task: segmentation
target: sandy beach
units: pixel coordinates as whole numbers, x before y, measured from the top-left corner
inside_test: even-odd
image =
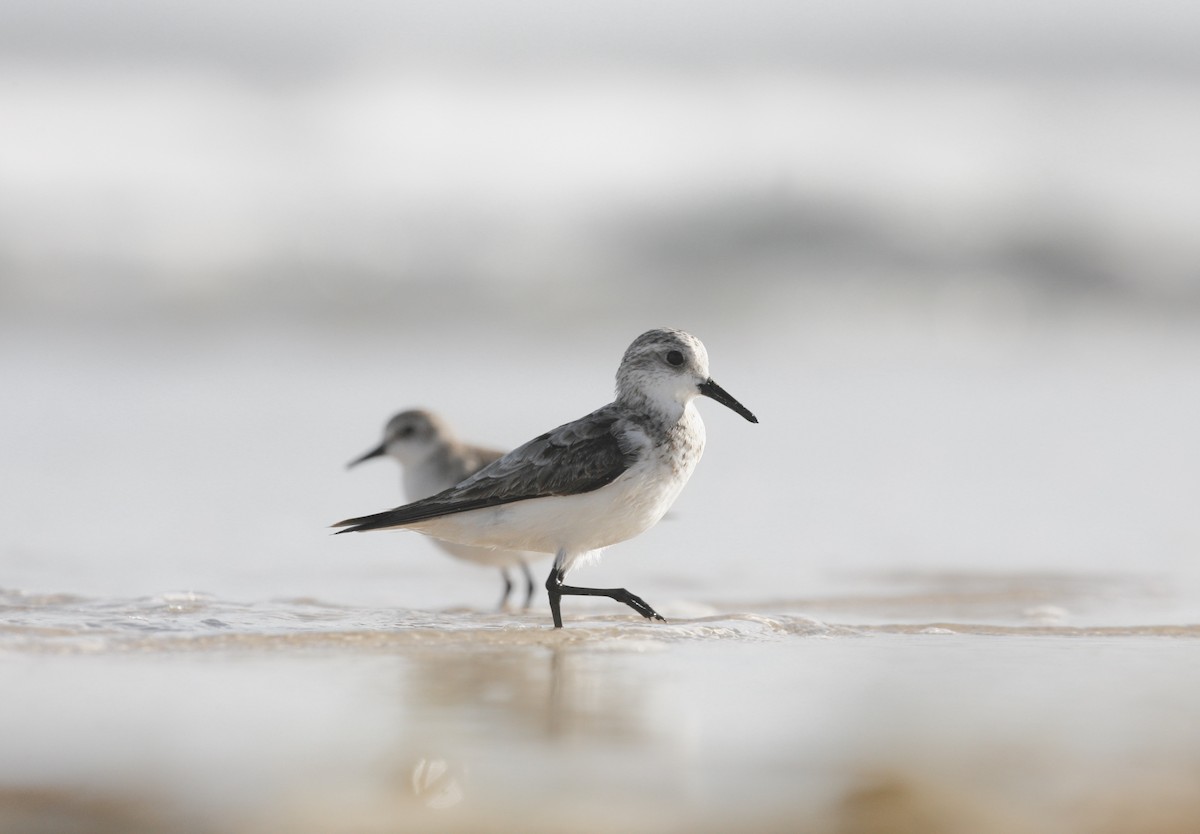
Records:
[[[394,832],[952,834],[1193,834],[1200,829],[1200,214],[1199,10],[1174,2],[792,4],[767,0],[402,3],[55,3],[10,1],[0,18],[0,834],[390,834]],[[451,559],[415,532],[332,535],[329,524],[401,504],[396,462],[379,458],[347,470],[398,410],[434,409],[468,442],[509,449],[610,402],[619,357],[639,332],[681,327],[705,342],[713,378],[762,422],[700,400],[708,444],[693,477],[661,523],[570,575],[574,584],[636,592],[668,620],[648,623],[608,600],[569,597],[557,632],[540,584],[529,609],[497,610],[499,573]]]
[[[1200,810],[1196,644],[1200,626],[1151,619],[1179,601],[1153,583],[1094,578],[909,576],[903,594],[881,591],[738,613],[699,613],[700,603],[669,603],[667,624],[648,624],[595,605],[574,613],[561,633],[547,628],[545,613],[427,612],[330,605],[307,599],[247,605],[188,595],[122,601],[6,593],[0,599],[5,687],[0,766],[0,827],[7,831],[607,831],[756,831],[883,832],[922,831],[1046,832],[1191,831]],[[1100,625],[1093,612],[1116,601],[1131,609],[1124,625]]]

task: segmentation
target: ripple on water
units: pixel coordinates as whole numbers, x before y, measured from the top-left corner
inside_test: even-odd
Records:
[[[793,613],[716,613],[699,604],[679,603],[666,623],[650,622],[619,613],[586,613],[568,618],[566,629],[550,629],[545,612],[484,612],[465,610],[433,611],[337,605],[310,598],[247,603],[224,600],[208,594],[183,592],[131,599],[92,599],[64,594],[31,594],[0,590],[0,646],[8,650],[66,652],[182,650],[315,649],[382,650],[425,645],[520,646],[585,644],[597,650],[652,650],[683,642],[714,641],[764,642],[810,637],[867,638],[880,635],[910,635],[937,639],[944,636],[1109,637],[1200,638],[1200,625],[1066,626],[1042,617],[1006,624],[959,621],[832,623]]]

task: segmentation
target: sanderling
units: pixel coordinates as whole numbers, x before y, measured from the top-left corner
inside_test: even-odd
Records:
[[[562,627],[560,604],[563,595],[605,596],[627,605],[648,619],[664,619],[644,601],[624,588],[587,588],[564,585],[565,574],[582,558],[609,545],[632,538],[654,525],[666,512],[685,485],[703,452],[706,432],[693,399],[701,395],[715,399],[755,424],[757,418],[710,378],[707,351],[697,338],[681,330],[655,329],[638,336],[626,351],[616,374],[616,400],[584,417],[563,425],[524,444],[450,489],[396,509],[339,522],[340,533],[402,527],[463,544],[557,554],[546,585],[555,627]]]
[[[453,433],[444,420],[427,410],[413,409],[396,414],[385,426],[383,439],[379,445],[349,463],[348,468],[384,455],[401,463],[403,487],[407,501],[415,501],[434,495],[459,483],[483,467],[503,456],[503,451],[463,443]],[[508,567],[520,568],[526,584],[525,607],[530,605],[534,584],[527,562],[546,555],[467,545],[435,538],[435,543],[451,556],[480,565],[498,567],[504,583],[500,607],[506,604],[512,588]]]

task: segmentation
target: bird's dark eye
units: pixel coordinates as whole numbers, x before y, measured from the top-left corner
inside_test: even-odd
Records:
[[[666,361],[673,366],[679,366],[683,364],[684,360],[683,354],[678,350],[671,350],[666,355]]]
[[[397,436],[401,438],[407,438],[413,435],[415,431],[414,427],[410,426],[405,426],[397,432]]]

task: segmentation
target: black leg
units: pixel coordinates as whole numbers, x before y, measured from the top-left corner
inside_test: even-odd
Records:
[[[563,628],[560,610],[560,606],[562,582],[562,576],[557,567],[553,567],[545,584],[548,594],[550,607],[555,628]]]
[[[560,610],[561,597],[566,595],[603,596],[625,604],[646,618],[665,621],[661,616],[642,599],[623,588],[603,589],[568,586],[563,584],[563,573],[556,566],[551,572],[546,583],[555,628],[562,628],[562,622]]]
[[[535,586],[533,576],[527,564],[523,561],[519,563],[526,581],[526,594],[523,608],[527,610],[530,606]]]
[[[512,583],[508,573],[507,569],[502,567],[500,570],[504,585],[503,593],[498,607],[503,610],[505,607],[512,588]]]

